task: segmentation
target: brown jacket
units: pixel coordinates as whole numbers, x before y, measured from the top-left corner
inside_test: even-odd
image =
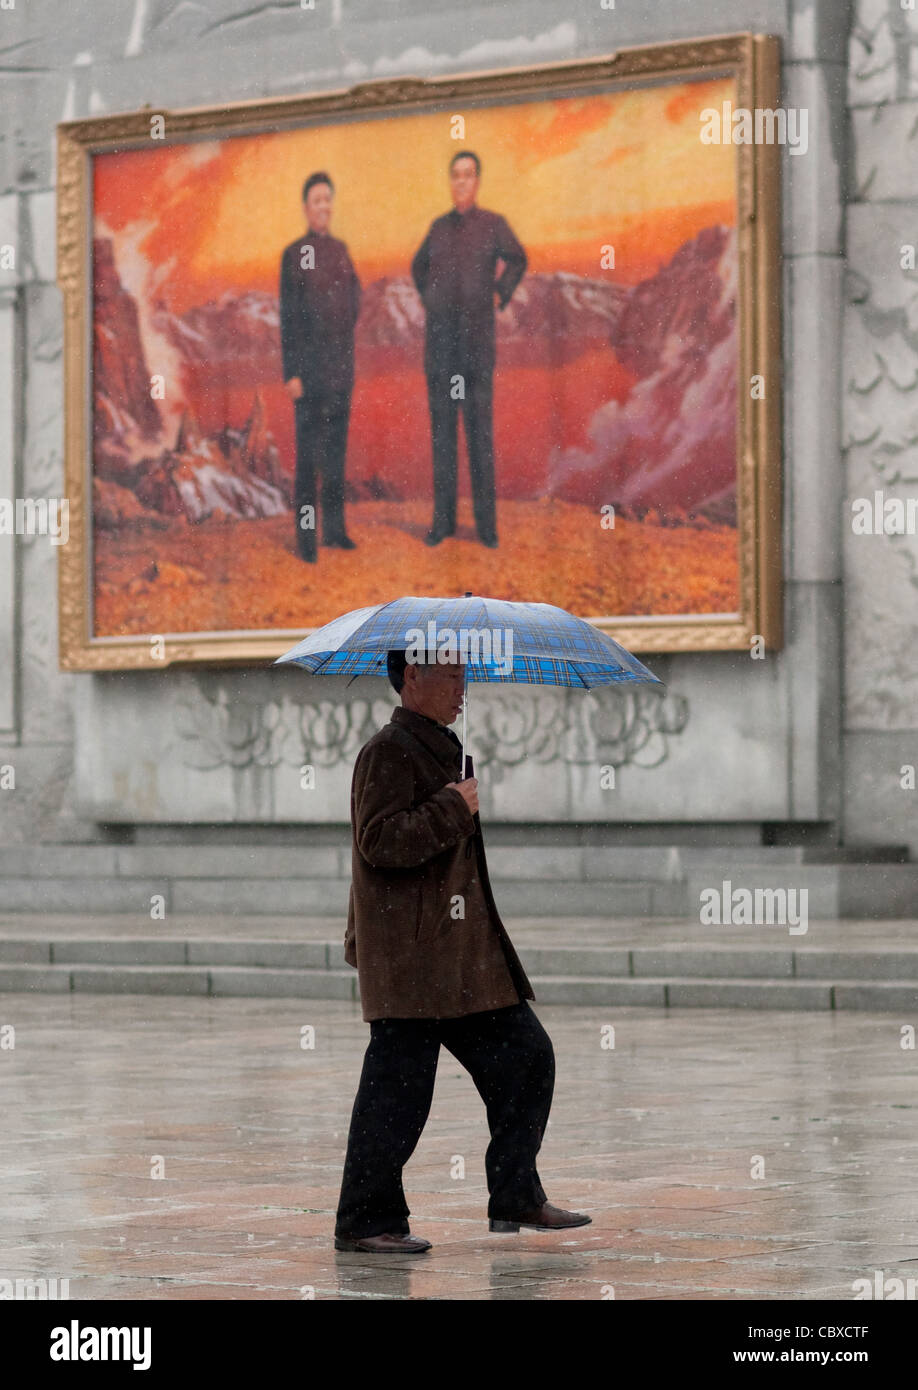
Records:
[[[512,1005],[536,997],[497,911],[489,881],[479,817],[471,813],[461,795],[447,784],[461,779],[461,743],[445,725],[397,705],[388,724],[371,737],[358,754],[353,773],[351,797],[352,875],[344,959],[357,969],[364,1021],[385,1018],[451,1018]]]

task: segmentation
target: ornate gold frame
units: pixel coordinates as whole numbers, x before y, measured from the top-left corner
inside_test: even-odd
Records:
[[[65,495],[70,501],[70,541],[59,552],[59,662],[64,670],[154,668],[173,663],[267,664],[292,645],[291,636],[227,635],[166,636],[164,657],[153,654],[150,637],[96,638],[91,635],[89,477],[91,349],[90,222],[92,155],[149,141],[151,117],[162,115],[171,138],[204,134],[225,136],[386,107],[402,112],[462,101],[604,87],[634,78],[734,75],[738,107],[776,109],[780,94],[780,41],[775,37],[742,33],[621,50],[599,59],[424,80],[409,78],[371,82],[318,95],[238,102],[230,106],[158,111],[150,106],[134,112],[58,124],[58,279],[65,305]],[[637,653],[748,648],[758,635],[772,648],[782,645],[781,407],[782,399],[780,204],[779,145],[737,146],[738,239],[740,252],[739,383],[761,373],[767,383],[764,398],[755,401],[740,388],[737,438],[740,593],[740,618],[610,619],[596,624]]]

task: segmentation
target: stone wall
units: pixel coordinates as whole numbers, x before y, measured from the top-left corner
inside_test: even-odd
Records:
[[[781,36],[784,105],[809,108],[809,152],[783,161],[785,336],[785,648],[757,662],[742,653],[688,654],[649,661],[670,686],[667,706],[653,715],[613,693],[472,689],[470,737],[486,816],[510,822],[585,820],[754,827],[763,822],[823,825],[830,841],[843,818],[852,841],[916,838],[879,788],[873,808],[864,803],[880,748],[883,767],[905,758],[916,662],[903,641],[903,614],[875,615],[881,592],[910,593],[904,546],[883,545],[898,568],[892,580],[866,544],[845,549],[845,576],[854,594],[847,611],[842,600],[842,347],[849,86],[855,103],[853,168],[879,172],[863,191],[856,175],[848,234],[868,295],[847,304],[847,360],[888,346],[890,367],[909,331],[908,283],[871,257],[875,226],[907,231],[894,187],[912,126],[907,107],[916,67],[898,5],[860,4],[853,38],[848,0],[620,0],[612,11],[590,0],[559,8],[545,0],[498,4],[433,0],[316,0],[312,12],[295,3],[243,4],[236,0],[103,0],[64,9],[50,0],[21,0],[0,14],[0,44],[16,57],[0,76],[6,118],[0,152],[0,241],[17,244],[17,264],[0,283],[0,495],[60,496],[62,481],[61,299],[55,284],[54,131],[59,120],[151,106],[203,105],[331,88],[392,74],[425,76],[597,56],[624,45],[747,30]],[[383,682],[311,681],[303,672],[178,671],[96,675],[60,673],[56,660],[56,550],[44,537],[0,541],[0,763],[16,766],[16,790],[0,792],[0,843],[106,837],[104,822],[346,822],[349,764],[355,743],[383,721],[395,695]],[[865,486],[875,448],[863,413],[874,415],[907,447],[908,382],[885,380],[869,393],[867,376],[846,392],[851,487]],[[583,768],[600,756],[621,769],[615,793],[599,797]],[[298,790],[303,762],[325,768],[314,794]],[[884,35],[888,61],[865,57],[873,33]],[[844,743],[841,737],[843,650],[847,676]],[[871,123],[888,119],[886,153]],[[879,667],[885,675],[879,695],[869,681]]]
[[[859,499],[918,499],[918,212],[918,15],[889,0],[859,0],[852,28],[849,71],[850,149],[847,230],[843,423],[846,460],[844,572],[845,591],[844,830],[846,838],[859,843],[906,843],[918,855],[918,792],[903,769],[918,767],[918,537],[914,534],[854,534],[852,506]]]

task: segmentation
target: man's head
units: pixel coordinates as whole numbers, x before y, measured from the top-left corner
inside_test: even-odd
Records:
[[[444,725],[452,724],[461,712],[464,690],[464,663],[459,661],[447,662],[432,661],[429,665],[407,660],[406,651],[388,651],[387,670],[390,682],[401,697],[402,706],[427,716]]]
[[[328,174],[323,171],[312,173],[305,181],[302,193],[304,216],[311,230],[318,232],[326,232],[330,223],[334,194],[334,187]]]
[[[450,162],[449,171],[451,191],[455,208],[461,213],[466,211],[474,204],[478,191],[481,169],[479,157],[471,151],[465,150],[456,153]]]

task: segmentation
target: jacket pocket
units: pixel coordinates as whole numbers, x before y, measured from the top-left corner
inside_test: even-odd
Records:
[[[416,912],[415,931],[415,942],[428,942],[440,935],[443,927],[442,902],[442,894],[436,880],[426,879],[420,885]]]

